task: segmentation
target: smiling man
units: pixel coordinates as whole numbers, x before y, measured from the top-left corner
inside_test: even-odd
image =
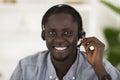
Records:
[[[75,59],[76,55],[76,45],[78,40],[76,36],[77,36],[78,30],[78,26],[76,21],[74,21],[71,15],[63,13],[58,13],[60,14],[55,14],[50,16],[46,24],[45,25],[45,38],[47,46],[51,53],[51,56],[52,60],[59,61],[71,61],[69,60],[73,61]]]
[[[59,4],[61,5],[56,5],[52,7],[47,11],[43,17],[42,22],[42,37],[46,42],[46,44],[48,48],[48,50],[41,52],[31,56],[29,56],[21,60],[20,61],[12,76],[10,80],[120,80],[120,73],[105,59],[103,59],[104,48],[105,46],[102,42],[97,39],[98,38],[92,37],[84,38],[85,34],[82,27],[82,21],[81,17],[77,11],[73,8],[70,6],[63,4]],[[78,45],[83,45],[85,49],[86,52],[81,51],[80,52],[79,47],[77,44],[80,39],[82,39],[80,44]],[[92,45],[93,49],[91,50],[90,48]]]

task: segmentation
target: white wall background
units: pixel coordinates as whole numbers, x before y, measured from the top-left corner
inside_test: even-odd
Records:
[[[2,77],[0,77],[0,80],[9,80],[9,79],[19,60],[24,57],[30,55],[34,54],[39,51],[41,51],[47,49],[45,43],[41,38],[41,21],[42,17],[46,10],[55,4],[62,3],[69,0],[54,0],[55,1],[47,0],[17,0],[15,4],[6,3],[2,3],[3,0],[0,0],[1,4],[0,2],[0,73],[2,73]],[[105,25],[112,25],[117,27],[120,26],[119,21],[120,23],[120,17],[105,6],[104,6],[97,0],[78,0],[79,1],[77,2],[82,2],[82,4],[70,4],[74,7],[80,12],[83,18],[83,22],[85,31],[87,32],[87,36],[95,36],[105,43],[107,46],[107,44],[102,33],[104,33],[102,31]],[[73,1],[77,1],[77,0],[73,0]]]

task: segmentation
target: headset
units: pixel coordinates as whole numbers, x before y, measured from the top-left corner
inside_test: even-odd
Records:
[[[78,25],[78,40],[83,38],[84,36],[85,38],[85,33],[82,27],[82,20],[80,15],[79,12],[78,12],[72,7],[68,5],[64,4],[59,4],[57,5],[56,5],[52,7],[49,9],[48,10],[44,15],[42,19],[42,24],[41,22],[42,29],[41,36],[44,41],[45,39],[45,25],[49,17],[54,14],[61,13],[66,13],[72,15],[75,20],[77,21]]]

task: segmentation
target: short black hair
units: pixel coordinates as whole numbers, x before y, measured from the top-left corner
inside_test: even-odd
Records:
[[[82,19],[80,15],[77,11],[78,10],[76,10],[72,7],[68,5],[64,4],[59,4],[57,5],[56,5],[52,7],[49,9],[48,10],[44,15],[42,19],[42,25],[41,23],[42,27],[42,30],[44,30],[44,27],[47,22],[49,17],[52,15],[60,13],[65,13],[70,14],[73,18],[78,24],[78,33],[83,31],[82,25],[83,27],[82,23]]]

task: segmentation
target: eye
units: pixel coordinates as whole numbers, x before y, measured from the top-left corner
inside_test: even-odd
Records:
[[[49,35],[53,36],[57,34],[56,33],[55,31],[51,31],[50,30]]]
[[[66,31],[65,30],[64,35],[70,36],[71,34],[71,32],[70,31]]]

